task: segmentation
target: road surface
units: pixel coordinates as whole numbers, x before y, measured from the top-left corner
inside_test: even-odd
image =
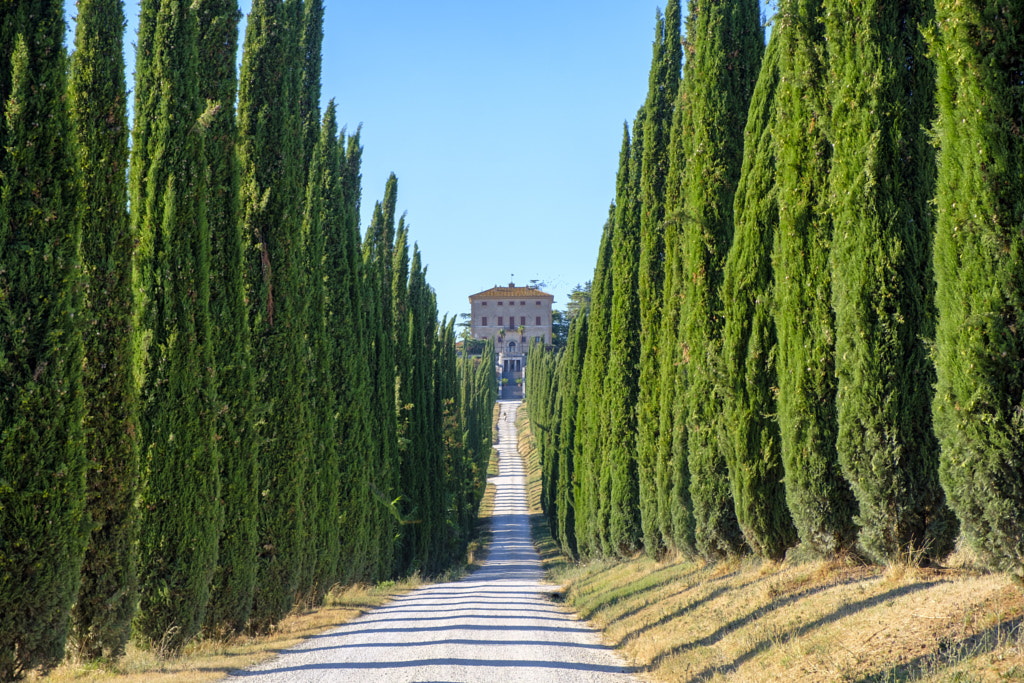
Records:
[[[496,485],[493,545],[482,569],[459,581],[420,588],[329,632],[315,637],[259,667],[233,673],[231,678],[260,683],[298,683],[334,681],[365,683],[437,682],[636,683],[629,667],[601,642],[596,632],[547,598],[556,587],[544,583],[541,565],[530,538],[523,470],[516,446],[515,418],[519,401],[502,401],[499,428],[499,476],[491,479]]]

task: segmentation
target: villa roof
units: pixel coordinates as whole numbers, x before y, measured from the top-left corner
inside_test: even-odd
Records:
[[[518,287],[511,283],[506,287],[501,287],[497,286],[470,296],[469,299],[486,298],[502,299],[511,298],[530,298],[545,297],[554,299],[554,296],[532,287]]]

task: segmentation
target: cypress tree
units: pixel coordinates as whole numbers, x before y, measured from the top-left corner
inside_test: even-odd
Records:
[[[665,214],[664,233],[665,255],[659,355],[659,424],[657,459],[655,465],[655,480],[658,524],[662,539],[666,547],[689,553],[694,551],[694,523],[689,488],[689,470],[687,460],[687,436],[684,406],[687,364],[682,362],[679,328],[683,283],[680,239],[679,235],[684,216],[682,180],[686,165],[686,132],[683,126],[683,116],[686,111],[681,98],[685,94],[680,90],[674,107],[669,144],[669,167],[665,190]]]
[[[688,459],[697,548],[707,556],[738,552],[744,547],[730,491],[726,459],[717,446],[717,425],[721,416],[721,401],[714,391],[715,366],[721,343],[722,327],[720,289],[724,264],[733,231],[733,203],[742,163],[742,133],[764,46],[758,3],[754,0],[691,0],[687,31],[687,59],[681,97],[683,134],[688,155],[680,189],[686,218],[681,225],[678,246],[684,267],[680,319],[681,362],[687,365],[688,378],[685,393]]]
[[[933,403],[935,429],[941,446],[940,479],[967,537],[991,566],[1024,580],[1024,464],[1024,336],[1019,326],[1024,318],[1024,199],[1020,180],[1024,171],[1024,138],[1020,127],[1024,114],[1024,75],[1021,60],[1022,17],[1018,3],[1000,0],[964,4],[941,0],[937,1],[937,30],[931,38],[938,72],[938,142],[937,221],[934,248],[938,318],[934,355],[938,379]]]
[[[558,459],[559,469],[556,495],[557,517],[557,534],[564,552],[571,557],[577,556],[574,486],[574,455],[576,448],[576,425],[579,401],[579,392],[582,379],[583,365],[587,347],[588,313],[584,311],[574,319],[570,325],[568,344],[562,357],[560,386],[562,395],[562,401],[559,418],[560,434]]]
[[[325,114],[319,139],[313,154],[307,187],[304,223],[308,305],[307,323],[310,365],[311,453],[308,480],[317,484],[307,489],[307,495],[314,495],[308,520],[312,562],[305,572],[307,579],[307,598],[317,604],[337,579],[340,550],[337,526],[340,514],[339,492],[341,469],[336,432],[337,401],[332,378],[333,340],[328,330],[328,300],[326,262],[328,234],[332,232],[331,225],[343,221],[344,204],[341,195],[341,167],[338,148],[335,110],[332,105]]]
[[[826,1],[826,36],[829,53],[830,140],[834,149],[829,184],[835,239],[831,252],[832,300],[835,313],[838,430],[836,446],[842,469],[859,503],[860,546],[877,561],[889,561],[921,550],[926,557],[942,557],[951,550],[957,531],[938,480],[938,445],[932,429],[930,405],[933,368],[924,343],[934,333],[930,204],[935,182],[935,159],[924,127],[934,118],[934,73],[920,28],[934,20],[934,5],[924,0],[835,2]]]
[[[604,433],[603,426],[603,381],[606,373],[609,341],[612,281],[612,249],[615,207],[613,203],[603,229],[593,281],[587,350],[584,359],[577,419],[577,438],[574,451],[576,522],[576,535],[578,551],[582,557],[596,556],[601,552],[598,521],[599,505],[599,484],[601,472]]]
[[[370,579],[369,513],[372,509],[372,497],[370,493],[370,464],[364,455],[370,450],[371,436],[369,425],[369,383],[362,270],[362,256],[358,226],[360,190],[359,170],[361,150],[358,132],[348,139],[344,153],[338,149],[340,199],[343,203],[339,219],[327,225],[329,232],[326,242],[325,271],[328,301],[327,312],[332,354],[330,377],[337,403],[336,437],[342,475],[339,492],[340,514],[339,534],[340,556],[345,559],[339,568],[341,582]],[[328,114],[336,110],[333,100],[328,106]]]
[[[193,6],[199,22],[200,94],[211,108],[207,119],[206,148],[208,186],[207,221],[210,227],[211,251],[210,308],[216,372],[217,417],[215,427],[221,460],[221,504],[225,515],[218,548],[218,564],[214,577],[205,626],[213,632],[240,632],[245,626],[251,610],[256,578],[258,488],[256,421],[260,412],[254,374],[248,309],[245,300],[245,242],[239,213],[240,174],[235,113],[237,82],[235,70],[240,13],[235,0],[202,0]]]
[[[775,32],[769,43],[752,98],[744,136],[743,165],[734,203],[735,233],[723,272],[722,297],[724,325],[718,390],[723,402],[721,447],[726,459],[737,520],[749,547],[764,556],[778,560],[797,539],[785,499],[784,477],[773,389],[776,385],[776,333],[772,307],[773,283],[770,255],[778,220],[775,180],[775,149],[772,137],[778,81],[779,36]]]
[[[276,0],[255,0],[248,19],[240,79],[238,117],[242,179],[242,227],[250,239],[246,276],[254,358],[258,371],[257,396],[268,412],[262,426],[258,466],[261,475],[258,520],[258,567],[251,626],[261,632],[285,616],[292,606],[300,581],[306,541],[306,524],[303,497],[309,448],[307,404],[303,392],[307,386],[302,265],[303,253],[301,224],[302,170],[301,125],[297,103],[300,79],[294,60],[298,38],[295,4]]]
[[[374,575],[379,578],[390,577],[395,569],[395,550],[393,542],[399,527],[386,504],[393,499],[398,489],[398,449],[396,416],[394,323],[392,304],[392,291],[395,229],[394,220],[397,197],[397,178],[392,174],[387,182],[383,204],[378,202],[364,239],[363,254],[366,297],[371,307],[366,329],[372,331],[372,356],[369,362],[372,386],[371,432],[375,437],[371,459],[373,464],[369,478],[375,500],[372,510],[372,531],[367,542],[376,555]]]
[[[133,237],[129,229],[125,175],[128,164],[128,133],[122,40],[125,20],[120,0],[85,0],[78,4],[75,54],[70,89],[71,111],[77,137],[82,183],[82,256],[87,285],[84,386],[88,420],[86,451],[90,460],[88,509],[93,526],[82,569],[81,586],[73,613],[73,627],[80,654],[87,658],[120,656],[129,637],[137,600],[137,516],[135,499],[139,476],[139,400],[134,363],[136,336],[132,323],[133,295],[131,288]]]
[[[10,73],[1,129],[6,147],[0,165],[0,330],[3,343],[0,364],[0,567],[0,680],[11,680],[34,668],[49,668],[62,660],[88,534],[86,503],[86,463],[82,426],[85,413],[82,385],[83,351],[80,324],[80,185],[71,122],[66,106],[63,4],[54,0],[33,0],[0,11],[14,44],[10,49]]]
[[[160,85],[158,117],[153,130],[150,167],[147,173],[146,214],[139,241],[140,265],[146,285],[144,322],[150,334],[143,391],[142,435],[146,455],[141,499],[140,564],[141,601],[136,626],[141,636],[174,652],[199,632],[204,619],[217,560],[217,543],[221,525],[218,454],[214,444],[214,363],[209,310],[210,282],[210,236],[206,216],[205,148],[198,123],[202,113],[198,83],[197,20],[189,7],[171,0],[164,0],[156,17],[153,44],[153,82]]]
[[[645,111],[640,191],[641,213],[641,243],[639,281],[641,336],[637,450],[641,515],[645,549],[652,557],[664,549],[657,507],[656,466],[660,424],[660,342],[665,256],[664,234],[665,190],[669,161],[668,152],[674,103],[678,93],[682,54],[680,1],[672,0],[667,5],[665,18],[658,17]]]
[[[821,0],[787,0],[781,5],[775,29],[781,33],[777,119],[774,129],[779,224],[771,256],[775,283],[775,318],[777,335],[778,413],[785,477],[787,503],[802,543],[822,553],[834,553],[851,545],[857,532],[852,520],[857,504],[841,472],[835,448],[837,431],[834,348],[835,332],[829,263],[832,228],[827,209],[826,185],[831,161],[831,146],[825,137],[824,66],[822,62],[823,35]]]
[[[639,332],[640,325],[638,288],[640,244],[640,174],[643,151],[642,138],[638,133],[643,129],[645,113],[641,108],[633,127],[634,134],[631,145],[629,131],[625,131],[616,190],[616,223],[612,246],[613,278],[609,356],[605,395],[608,403],[607,423],[605,427],[609,433],[607,465],[611,479],[611,494],[608,513],[608,539],[606,552],[628,556],[640,549],[642,541],[640,523],[638,465],[635,454],[637,420],[635,408],[638,396]]]
[[[419,249],[414,245],[408,283],[409,300],[407,345],[411,363],[408,379],[411,385],[410,395],[412,399],[410,427],[408,433],[409,445],[402,463],[403,471],[402,493],[409,496],[414,507],[418,509],[418,524],[410,525],[410,539],[414,541],[412,566],[421,568],[432,575],[443,566],[443,558],[439,556],[437,543],[443,536],[443,508],[441,502],[443,491],[443,474],[440,463],[439,440],[435,432],[434,413],[433,360],[437,321],[433,295],[426,282],[426,272],[422,264]],[[401,232],[408,234],[403,224]]]

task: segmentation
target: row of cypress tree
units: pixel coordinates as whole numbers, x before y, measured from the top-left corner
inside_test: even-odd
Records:
[[[142,0],[138,37],[131,153],[122,44],[125,14],[121,0],[80,0],[73,56],[65,54],[63,3],[56,0],[21,0],[0,6],[0,320],[2,395],[0,402],[0,681],[59,663],[69,639],[84,658],[121,655],[130,637],[172,653],[197,636],[266,631],[300,602],[316,605],[334,584],[383,580],[416,571],[435,573],[464,557],[483,490],[496,389],[492,347],[483,358],[457,360],[454,320],[440,321],[418,247],[410,260],[404,216],[396,228],[397,180],[392,176],[364,237],[360,237],[360,134],[339,133],[335,103],[320,111],[321,0],[254,0],[247,27],[240,76],[235,76],[240,14],[235,0]]]
[[[767,48],[755,0],[691,0],[684,38],[679,0],[673,0],[657,20],[647,100],[624,135],[613,207],[603,232],[588,310],[573,320],[565,351],[533,348],[527,370],[527,401],[543,464],[542,502],[553,535],[567,553],[580,556],[680,553],[714,557],[750,551],[777,559],[797,544],[824,556],[852,550],[876,561],[942,559],[962,532],[990,565],[1024,579],[1024,341],[1024,195],[1019,180],[1024,164],[1024,76],[1019,58],[1022,16],[1005,0],[960,3],[949,0],[782,0]]]

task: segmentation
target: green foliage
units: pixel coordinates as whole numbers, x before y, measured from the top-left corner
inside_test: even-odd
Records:
[[[638,382],[640,314],[638,288],[640,245],[640,189],[641,161],[643,157],[642,132],[646,113],[641,109],[633,126],[634,136],[631,144],[629,132],[625,129],[616,188],[616,213],[612,249],[613,279],[608,369],[606,380],[607,422],[604,427],[609,433],[605,465],[611,478],[610,498],[607,502],[607,533],[606,552],[628,557],[640,549],[642,541],[640,522],[638,464],[636,454]]]
[[[315,148],[321,137],[321,119],[320,114],[323,25],[324,9],[323,0],[302,0],[302,19],[299,49],[302,66],[299,112],[302,128],[303,150],[303,172],[301,178],[303,182],[307,181]]]
[[[665,256],[659,349],[659,422],[655,474],[658,528],[665,546],[687,553],[695,551],[694,524],[689,488],[689,469],[687,461],[687,437],[684,401],[688,367],[682,360],[682,347],[678,338],[684,280],[680,232],[683,216],[682,180],[686,165],[685,131],[683,125],[684,108],[681,104],[684,93],[680,91],[674,108],[669,145],[669,165],[665,191],[665,219],[664,234]]]
[[[758,554],[779,560],[797,539],[786,503],[778,424],[774,418],[776,410],[776,334],[773,310],[773,277],[770,258],[772,245],[779,222],[775,183],[775,149],[772,137],[778,81],[779,36],[775,33],[768,46],[751,102],[744,137],[744,159],[734,204],[735,232],[724,270],[721,292],[724,320],[717,391],[722,398],[721,447],[726,459],[737,520],[748,545]]]
[[[338,578],[340,550],[337,526],[340,515],[339,491],[341,471],[335,421],[337,412],[335,388],[332,379],[333,339],[328,330],[328,304],[325,267],[328,235],[331,225],[343,222],[345,206],[341,193],[341,167],[337,137],[336,113],[332,103],[325,115],[319,138],[312,157],[307,187],[303,230],[308,288],[308,317],[306,323],[310,367],[309,382],[311,436],[309,470],[307,478],[308,530],[307,566],[303,571],[306,599],[317,604]]]
[[[637,452],[641,517],[645,549],[650,556],[658,555],[665,547],[659,523],[656,472],[660,422],[660,400],[661,315],[664,293],[665,244],[664,239],[665,186],[668,176],[669,157],[668,153],[674,105],[678,94],[682,54],[680,1],[673,0],[667,4],[665,19],[658,16],[645,110],[640,187],[641,217],[641,242],[639,279],[641,348],[639,386]]]
[[[372,564],[378,550],[369,545],[372,503],[370,485],[371,463],[365,456],[371,444],[367,336],[358,215],[360,188],[359,170],[361,151],[358,133],[349,138],[343,156],[339,142],[338,159],[340,198],[343,204],[339,218],[328,222],[324,270],[327,301],[327,330],[331,338],[330,347],[332,356],[330,374],[337,411],[335,436],[339,450],[339,467],[342,474],[339,484],[340,522],[337,527],[340,551],[339,579],[347,582],[372,580]],[[328,109],[328,115],[335,109],[333,100]]]
[[[146,212],[139,236],[138,260],[144,286],[143,323],[151,336],[146,356],[146,375],[142,390],[143,483],[140,500],[142,515],[139,540],[141,601],[135,625],[140,636],[173,651],[185,645],[202,627],[217,559],[217,542],[221,524],[218,453],[214,445],[213,354],[209,308],[210,284],[210,236],[206,216],[206,172],[202,133],[197,123],[202,111],[198,84],[197,21],[190,7],[164,0],[154,20],[152,82],[159,84],[145,195]],[[145,108],[136,112],[137,117],[151,113]]]
[[[960,518],[965,535],[992,566],[1024,580],[1024,400],[1024,333],[1024,200],[1021,179],[1024,169],[1024,140],[1020,126],[1024,116],[1024,76],[1022,72],[1022,20],[1019,4],[1005,0],[965,3],[938,0],[936,32],[931,41],[938,72],[938,158],[937,221],[934,251],[938,320],[934,354],[938,380],[933,404],[935,429],[941,446],[940,476],[951,506]]]
[[[207,101],[205,148],[208,172],[207,215],[211,238],[210,307],[216,376],[217,415],[215,429],[221,460],[221,504],[225,514],[218,547],[218,565],[215,573],[205,627],[214,633],[239,632],[246,626],[252,605],[256,576],[258,487],[257,457],[259,444],[256,424],[261,406],[256,390],[248,310],[246,305],[244,272],[246,243],[240,220],[240,170],[237,149],[238,136],[234,108],[237,88],[235,65],[240,14],[236,0],[201,0],[193,6],[199,23],[199,95]]]
[[[829,181],[835,239],[831,250],[832,300],[835,313],[838,428],[836,448],[843,471],[859,503],[860,546],[877,561],[892,561],[913,553],[939,559],[952,550],[957,531],[938,480],[938,445],[932,429],[930,405],[934,373],[924,342],[934,333],[931,251],[932,219],[929,206],[935,186],[935,160],[924,128],[934,119],[934,66],[925,56],[925,42],[919,27],[934,20],[933,3],[922,0],[886,4],[867,0],[827,0],[825,25],[829,57],[830,140],[834,149]]]
[[[86,462],[82,425],[85,414],[82,385],[83,348],[81,335],[80,190],[78,163],[66,98],[63,4],[54,0],[33,0],[0,10],[5,37],[15,37],[10,56],[9,86],[1,126],[5,149],[0,164],[0,346],[0,625],[0,680],[13,680],[33,668],[49,668],[62,660],[89,530],[86,503]]]
[[[858,506],[840,470],[835,448],[837,431],[835,366],[834,359],[835,332],[829,263],[832,229],[825,202],[832,149],[823,132],[827,113],[824,107],[824,69],[819,52],[823,45],[821,0],[787,0],[781,7],[774,30],[781,33],[777,119],[774,127],[779,224],[771,257],[775,282],[775,318],[777,334],[778,414],[785,478],[787,503],[802,543],[822,553],[834,553],[851,546],[857,532],[852,520]]]
[[[603,445],[607,434],[604,429],[603,384],[608,361],[612,283],[612,252],[615,208],[613,204],[603,229],[593,281],[591,305],[588,321],[588,343],[583,366],[576,420],[577,425],[573,457],[577,552],[584,558],[601,554],[599,516]]]
[[[555,502],[557,512],[556,537],[564,552],[571,557],[577,556],[576,525],[574,492],[574,454],[576,450],[576,425],[579,401],[579,393],[587,344],[588,313],[576,317],[571,323],[568,344],[561,358],[559,385],[562,397],[559,419],[558,466]]]
[[[676,394],[685,404],[690,485],[698,551],[710,556],[738,552],[744,547],[730,491],[726,459],[718,447],[718,424],[722,414],[720,397],[715,392],[715,372],[722,334],[720,289],[724,264],[733,233],[733,201],[742,165],[743,139],[735,133],[745,122],[764,47],[757,0],[718,1],[691,0],[687,31],[688,52],[680,98],[682,135],[687,157],[681,187],[683,214],[677,246],[682,264],[682,302],[679,319],[680,362],[687,366],[687,382],[684,394]]]
[[[364,296],[368,306],[368,363],[371,384],[370,407],[370,433],[375,436],[369,456],[371,464],[369,484],[387,500],[393,500],[399,493],[399,448],[396,412],[396,353],[394,333],[393,293],[393,272],[395,229],[394,220],[397,197],[397,178],[392,174],[387,183],[383,203],[377,203],[363,242]],[[368,545],[376,550],[371,575],[377,578],[390,577],[396,567],[395,542],[399,533],[395,519],[383,505],[375,504],[372,508]]]
[[[84,391],[87,411],[86,450],[90,463],[88,474],[88,509],[93,526],[82,569],[81,586],[71,619],[79,653],[86,658],[115,657],[122,653],[130,635],[137,602],[137,513],[134,501],[139,481],[139,398],[134,362],[137,336],[133,328],[132,256],[134,239],[129,229],[125,175],[128,164],[128,133],[123,52],[124,13],[120,0],[85,0],[79,2],[69,102],[78,142],[78,160],[82,181],[82,259],[86,278]]]
[[[248,18],[240,80],[238,115],[242,177],[242,228],[251,241],[246,258],[246,282],[259,399],[268,411],[261,425],[258,469],[261,474],[258,519],[258,570],[251,625],[257,631],[266,630],[289,612],[298,589],[306,547],[306,523],[303,497],[309,450],[308,406],[304,395],[307,384],[307,357],[304,337],[306,320],[301,221],[302,173],[301,123],[299,115],[299,70],[290,68],[298,53],[298,26],[296,4],[279,0],[255,0]]]

